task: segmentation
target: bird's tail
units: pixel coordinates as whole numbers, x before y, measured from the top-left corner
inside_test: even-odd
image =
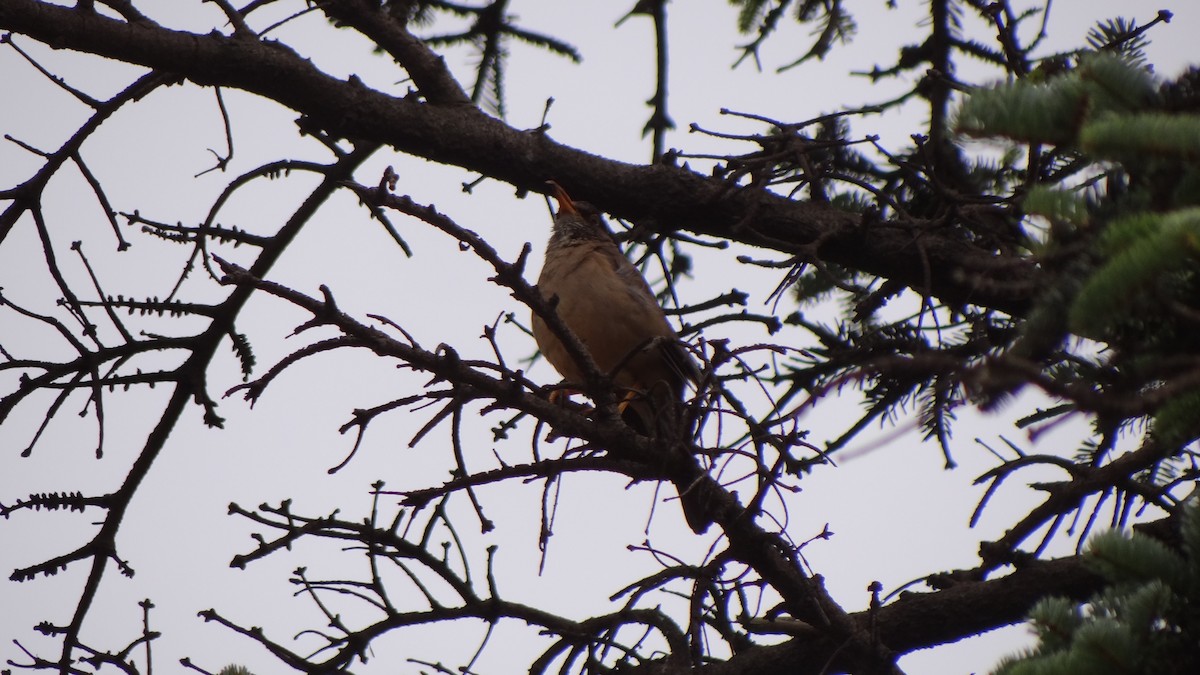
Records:
[[[699,535],[705,533],[710,525],[714,522],[709,514],[709,509],[702,490],[698,489],[699,485],[686,486],[678,485],[680,503],[686,521],[693,532]]]
[[[680,436],[686,435],[684,420],[686,406],[678,392],[670,391],[663,382],[661,386],[653,388],[648,392],[632,394],[623,401],[621,411],[622,417],[626,424],[637,433],[653,438],[683,440]],[[697,534],[704,534],[713,522],[709,512],[708,503],[701,485],[675,484],[679,494],[680,504],[689,527]],[[685,447],[688,443],[679,443]]]

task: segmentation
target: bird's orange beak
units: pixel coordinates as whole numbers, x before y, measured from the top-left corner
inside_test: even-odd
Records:
[[[571,215],[580,215],[573,201],[564,189],[553,180],[548,180],[545,184],[550,187],[552,196],[559,202],[559,214],[565,213]]]

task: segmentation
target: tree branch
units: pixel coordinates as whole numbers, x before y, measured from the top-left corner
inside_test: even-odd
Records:
[[[902,223],[866,223],[857,215],[830,206],[789,200],[764,191],[742,189],[721,180],[669,165],[639,166],[610,160],[554,142],[543,133],[518,131],[472,107],[436,105],[372,90],[353,76],[347,81],[333,78],[281,43],[182,32],[141,24],[133,24],[32,0],[9,0],[0,6],[0,28],[17,31],[56,47],[92,53],[181,75],[201,85],[235,87],[270,98],[307,116],[306,121],[337,136],[377,141],[420,157],[469,169],[527,190],[536,190],[551,177],[572,193],[612,213],[662,231],[680,229],[843,264],[900,282],[952,304],[973,303],[1017,314],[1025,309],[1033,296],[1028,286],[1012,289],[988,282],[995,266],[993,253],[938,230],[917,233]],[[1037,267],[1030,261],[1016,261],[1019,278],[1037,278]]]

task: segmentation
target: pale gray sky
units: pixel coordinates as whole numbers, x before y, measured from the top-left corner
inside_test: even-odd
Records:
[[[244,624],[265,626],[278,641],[322,621],[306,598],[291,598],[290,570],[306,564],[314,577],[333,577],[362,558],[306,545],[238,571],[227,568],[231,556],[251,550],[253,526],[224,514],[230,500],[248,507],[292,497],[297,511],[312,515],[338,508],[354,518],[369,511],[369,484],[382,477],[394,490],[438,484],[451,467],[441,432],[411,450],[406,443],[429,413],[379,419],[352,464],[332,477],[325,473],[349,451],[352,440],[336,433],[354,408],[378,404],[422,387],[425,380],[364,355],[343,355],[304,362],[279,379],[252,411],[237,397],[222,402],[226,431],[204,429],[197,408],[189,411],[135,501],[120,536],[121,552],[138,571],[131,580],[110,571],[84,630],[84,640],[112,649],[137,636],[140,598],[154,599],[155,657],[160,672],[175,672],[183,655],[213,669],[235,660],[263,675],[282,669],[250,641],[196,618],[209,606]],[[805,556],[848,610],[865,608],[869,582],[880,580],[887,591],[931,571],[975,565],[977,542],[997,537],[1036,495],[1016,486],[1003,493],[974,532],[964,522],[981,491],[971,483],[992,461],[972,439],[1024,438],[1002,418],[966,414],[953,443],[961,469],[943,472],[941,452],[909,432],[851,462],[812,476],[790,503],[792,537],[806,540],[828,523],[837,537],[805,548]],[[689,123],[736,134],[763,131],[758,125],[717,114],[722,106],[791,121],[893,97],[902,83],[871,84],[845,73],[888,64],[898,46],[915,39],[921,3],[887,12],[883,0],[854,3],[861,31],[853,44],[779,76],[772,71],[807,47],[807,29],[788,27],[765,48],[762,75],[749,62],[731,72],[739,43],[726,1],[671,4],[671,114],[679,127],[667,144],[691,152],[742,152],[749,149],[685,133]],[[334,197],[272,273],[272,278],[309,293],[327,283],[346,311],[390,316],[430,348],[445,341],[467,356],[491,356],[480,332],[504,311],[528,312],[486,280],[492,270],[448,238],[412,220],[393,219],[417,255],[408,260],[347,193]],[[281,156],[326,159],[315,143],[297,140],[293,114],[239,92],[226,92],[237,147],[232,172],[197,177],[224,143],[212,92],[186,85],[163,90],[116,116],[83,150],[116,208],[168,220],[198,221],[230,176]],[[650,153],[640,135],[653,85],[649,20],[637,17],[612,30],[627,3],[514,0],[510,8],[530,27],[560,36],[579,47],[585,60],[578,66],[522,44],[510,45],[508,121],[517,128],[538,126],[546,97],[554,97],[550,135],[564,143],[617,159],[641,163]],[[611,479],[567,477],[544,575],[536,576],[540,486],[479,491],[499,530],[481,539],[463,502],[460,533],[482,550],[497,543],[500,589],[511,599],[578,617],[610,607],[607,596],[658,563],[624,546],[639,542],[653,491]],[[106,457],[94,460],[95,423],[76,416],[84,398],[72,397],[29,459],[19,458],[51,397],[33,396],[0,429],[0,501],[34,492],[80,490],[90,495],[116,488],[161,409],[166,387],[108,397]],[[470,174],[383,151],[358,172],[360,182],[375,183],[387,164],[397,167],[401,188],[483,235],[511,260],[527,240],[535,243],[533,275],[550,221],[541,198],[515,199],[512,187],[488,181],[466,196],[459,187]],[[143,294],[148,278],[164,296],[187,252],[129,231],[135,247],[116,257],[111,232],[81,178],[66,170],[55,182],[47,212],[60,261],[73,280],[85,277],[68,245],[79,239],[110,294]],[[1147,22],[1159,8],[1175,11],[1174,22],[1153,29],[1150,60],[1172,76],[1194,55],[1200,8],[1186,0],[1150,4],[1061,0],[1054,5],[1047,51],[1076,46],[1096,18],[1123,15]],[[0,103],[0,131],[43,148],[58,147],[87,112],[5,49],[0,49],[0,73],[12,95]],[[0,588],[0,660],[25,661],[10,639],[45,653],[51,641],[30,630],[34,620],[69,621],[86,567],[78,564],[52,578]],[[347,31],[323,31],[316,16],[283,28],[278,35],[334,74],[358,73],[371,86],[402,93],[398,72]],[[75,548],[87,538],[93,514],[20,514],[0,523],[0,569],[8,571]],[[417,672],[404,658],[450,659],[482,638],[482,626],[399,634],[376,642],[371,663],[355,672]],[[33,307],[51,297],[32,223],[23,220],[0,248],[0,285],[8,297]],[[1027,639],[1019,627],[906,658],[900,665],[912,673],[979,673]],[[313,181],[294,175],[247,189],[226,207],[221,223],[271,232],[295,207]],[[735,287],[751,293],[751,310],[760,312],[779,275],[730,264],[731,254],[698,253],[694,280],[678,289],[686,304]],[[305,317],[277,300],[257,298],[244,313],[241,328],[254,339],[260,370],[310,339],[285,337]],[[19,44],[94,96],[108,96],[140,73],[134,68],[42,48],[18,37]],[[492,639],[475,672],[507,674],[546,645],[523,627],[506,625]],[[218,10],[210,3],[159,0],[138,5],[170,26],[207,32]],[[681,535],[675,505],[660,509],[651,535],[655,544],[700,556],[706,544]],[[9,187],[32,174],[38,160],[9,142],[0,144],[0,186]],[[855,120],[856,132],[880,134],[884,143],[899,148],[919,125],[898,117]],[[842,420],[835,401],[802,421],[818,443],[840,433],[855,408],[847,401]],[[529,430],[506,444],[491,442],[492,417],[480,424],[471,451],[481,464],[495,452],[524,456]],[[12,314],[0,314],[0,343],[14,355],[55,336],[15,332]],[[763,331],[725,325],[705,335],[747,345],[769,339]],[[236,362],[225,352],[209,386],[216,395],[239,381]],[[501,342],[511,362],[533,353],[533,341],[508,327]],[[1040,448],[1075,449],[1082,431],[1068,426],[1038,440]],[[184,287],[188,299],[216,297],[211,283],[198,275]],[[545,383],[558,377],[540,362],[529,373]],[[234,260],[247,261],[249,251],[225,250]],[[347,603],[345,615],[362,617],[361,608]],[[463,57],[456,72],[469,77]]]

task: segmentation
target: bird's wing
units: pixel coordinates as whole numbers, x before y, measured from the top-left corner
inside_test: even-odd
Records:
[[[654,337],[663,338],[654,345],[648,345],[648,348],[657,349],[677,377],[681,386],[685,382],[699,382],[700,372],[690,353],[682,344],[654,295],[652,290],[645,278],[620,250],[615,246],[603,247],[607,260],[626,287],[632,303],[637,304],[656,317],[654,334],[645,336],[643,340]]]
[[[645,388],[652,381],[667,380],[678,395],[682,395],[685,381],[699,381],[699,372],[687,349],[681,344],[644,278],[613,243],[594,240],[575,244],[548,262],[539,283],[540,291],[548,298],[558,296],[557,314],[584,344],[599,367],[607,372],[625,363],[616,380],[625,387]],[[557,338],[535,316],[534,333],[542,352],[566,379],[580,379],[582,374]]]

